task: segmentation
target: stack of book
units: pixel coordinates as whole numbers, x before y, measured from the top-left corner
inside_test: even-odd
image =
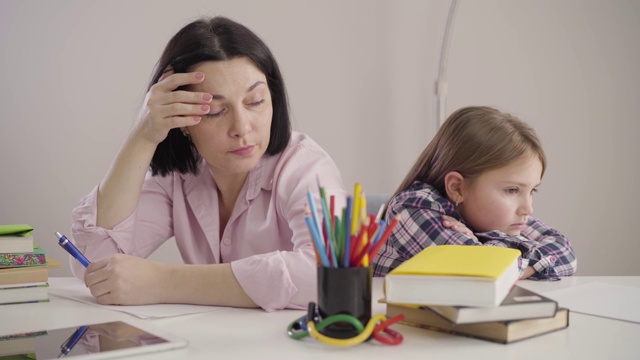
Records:
[[[569,309],[559,308],[557,302],[515,284],[519,277],[518,259],[520,255],[520,250],[506,248],[482,246],[444,245],[428,247],[387,274],[384,283],[384,301],[387,305],[387,316],[391,318],[400,314],[404,315],[403,324],[506,344],[569,327]]]
[[[36,351],[36,337],[46,335],[47,331],[38,331],[36,332],[24,333],[16,335],[0,336],[0,359],[23,360],[33,360],[37,358]]]
[[[62,267],[59,262],[47,258],[43,249],[35,243],[32,234],[33,228],[26,224],[15,224],[11,225],[0,225],[0,305],[21,303],[49,301],[48,290],[48,282],[49,270]]]

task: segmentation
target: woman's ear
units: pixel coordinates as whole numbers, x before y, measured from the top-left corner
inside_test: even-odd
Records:
[[[448,199],[456,204],[456,206],[463,201],[463,195],[462,190],[463,186],[464,178],[460,173],[455,171],[451,171],[445,175],[444,181],[446,193]]]

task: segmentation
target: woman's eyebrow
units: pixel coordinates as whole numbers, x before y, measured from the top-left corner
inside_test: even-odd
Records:
[[[247,90],[247,92],[249,92],[253,90],[258,86],[261,85],[261,84],[266,86],[266,83],[262,81],[257,81],[257,82],[250,86]]]
[[[257,82],[253,84],[247,89],[247,93],[251,92],[253,90],[260,85],[265,85],[266,87],[266,83],[262,81],[257,81]],[[212,94],[212,98],[216,100],[222,100],[226,99],[223,95],[217,94]]]

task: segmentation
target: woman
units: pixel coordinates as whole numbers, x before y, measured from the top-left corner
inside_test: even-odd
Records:
[[[158,63],[137,122],[115,158],[104,179],[73,211],[72,238],[92,263],[86,269],[71,260],[73,273],[83,279],[100,304],[120,304],[185,303],[263,308],[269,310],[288,308],[305,308],[316,296],[316,259],[304,218],[304,207],[309,189],[317,189],[318,177],[327,192],[340,199],[346,196],[340,173],[330,156],[307,136],[291,131],[285,86],[277,64],[269,49],[258,36],[242,25],[223,17],[196,20],[182,28],[168,43]],[[171,237],[175,239],[185,264],[173,265],[144,259]]]

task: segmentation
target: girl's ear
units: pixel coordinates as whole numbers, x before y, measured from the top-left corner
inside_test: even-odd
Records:
[[[464,178],[460,173],[455,171],[451,171],[445,175],[444,182],[447,195],[448,199],[457,205],[463,201],[463,195],[462,190]]]

